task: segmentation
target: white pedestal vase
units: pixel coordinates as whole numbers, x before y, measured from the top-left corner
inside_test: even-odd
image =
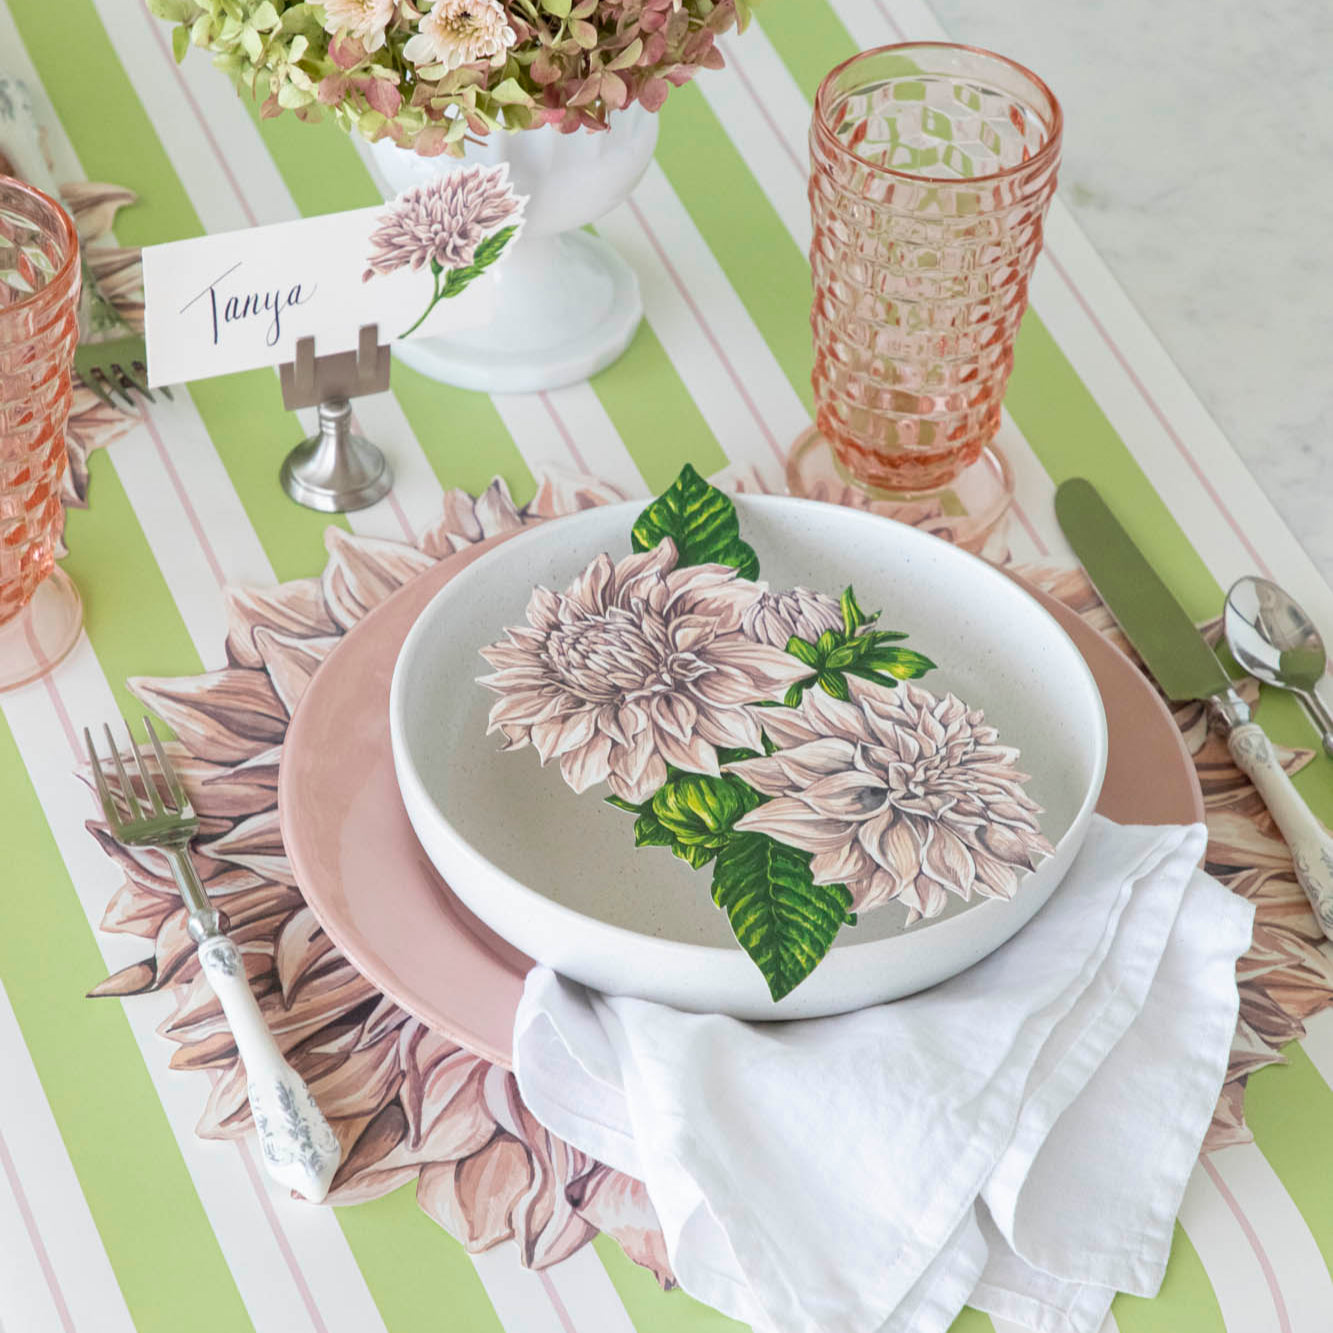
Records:
[[[580,229],[626,200],[650,164],[657,138],[657,117],[636,105],[614,115],[608,131],[562,134],[549,127],[513,133],[492,132],[481,146],[468,143],[465,158],[422,157],[384,138],[370,148],[387,199],[408,187],[466,165],[509,163],[509,177],[517,194],[528,196],[523,229],[493,273],[497,307],[491,324],[458,335],[403,340],[393,347],[396,358],[431,378],[464,388],[492,392],[529,392],[558,387],[587,378],[620,357],[631,340],[644,313],[637,278],[628,264],[604,241]]]

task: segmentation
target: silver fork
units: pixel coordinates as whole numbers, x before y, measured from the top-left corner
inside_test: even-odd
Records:
[[[106,404],[124,412],[133,412],[137,406],[132,394],[137,393],[150,403],[155,400],[148,387],[145,338],[126,322],[98,287],[86,258],[83,267],[83,296],[80,309],[80,337],[74,355],[75,368],[86,386],[100,397]],[[160,390],[170,399],[170,390],[164,387]]]
[[[267,1027],[246,976],[239,950],[226,933],[226,916],[212,907],[191,860],[189,846],[199,829],[199,819],[147,715],[143,720],[165,791],[159,790],[129,727],[125,727],[143,792],[142,801],[124,766],[109,726],[103,726],[115,777],[114,792],[87,727],[84,737],[104,815],[115,840],[126,848],[144,847],[158,850],[167,860],[189,913],[188,930],[198,946],[198,958],[229,1023],[248,1077],[247,1091],[267,1171],[276,1181],[317,1203],[325,1197],[340,1160],[340,1145],[301,1077],[288,1065]]]

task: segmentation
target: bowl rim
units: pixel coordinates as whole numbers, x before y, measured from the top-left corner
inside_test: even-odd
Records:
[[[481,578],[495,551],[518,549],[555,525],[597,514],[641,512],[646,501],[632,500],[588,509],[537,524],[502,543],[461,571],[434,595],[413,624],[397,657],[390,686],[389,723],[395,774],[411,819],[413,810],[424,806],[463,852],[524,903],[605,937],[609,947],[621,943],[708,962],[709,966],[753,969],[753,964],[740,945],[712,945],[666,938],[637,931],[585,914],[523,883],[482,854],[446,817],[428,791],[413,759],[404,721],[404,679],[441,603],[448,604]],[[998,595],[1018,598],[1039,614],[1071,659],[1075,675],[1092,702],[1095,726],[1092,772],[1081,802],[1054,848],[1057,856],[1071,835],[1085,829],[1095,809],[1105,777],[1108,752],[1108,731],[1104,705],[1092,671],[1061,624],[1028,592],[988,562],[932,534],[881,515],[797,497],[740,492],[732,496],[740,512],[752,505],[799,512],[816,506],[822,511],[836,509],[852,523],[891,524],[906,542],[943,547],[989,582]],[[955,914],[899,934],[837,945],[837,954],[863,959],[866,951],[902,947],[928,930],[942,934],[970,929],[957,924],[979,913],[1000,913],[1015,899],[981,898]],[[1014,898],[1053,856],[1021,876]]]

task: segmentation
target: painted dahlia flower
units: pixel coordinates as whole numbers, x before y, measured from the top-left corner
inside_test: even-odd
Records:
[[[1019,871],[1035,864],[1036,856],[1054,851],[1033,817],[1040,810],[1021,788],[1026,776],[1013,767],[1019,752],[998,743],[997,731],[950,693],[941,698],[906,682],[891,691],[852,680],[850,701],[839,701],[818,690],[807,691],[798,707],[763,710],[764,731],[780,748],[772,755],[726,766],[771,800],[742,817],[735,827],[770,834],[775,840],[813,853],[812,869],[816,883],[844,883],[853,897],[852,911],[864,911],[895,899],[907,907],[909,923],[941,913],[951,893],[968,900],[972,893],[1009,898],[1017,887]]]
[[[468,266],[473,261],[478,244],[494,228],[515,214],[519,206],[503,171],[475,165],[453,171],[406,190],[388,210],[370,237],[373,248],[365,278],[377,273],[386,274],[408,266],[417,271],[433,262],[446,270]]]
[[[793,636],[814,644],[825,631],[842,631],[844,627],[839,601],[825,594],[800,587],[788,591],[776,593],[766,592],[747,612],[742,623],[743,632],[755,640],[784,650]]]
[[[503,7],[498,0],[437,0],[429,11],[421,17],[418,32],[407,41],[403,49],[404,58],[419,66],[442,65],[451,70],[463,65],[490,59],[504,51],[514,43],[516,34],[509,24]]]
[[[563,778],[578,793],[603,780],[623,801],[642,802],[667,780],[667,764],[692,772],[718,774],[716,747],[761,748],[760,728],[747,705],[780,698],[787,687],[810,674],[807,666],[778,649],[752,641],[742,630],[743,618],[764,590],[721,565],[702,565],[678,569],[675,544],[665,538],[655,549],[613,562],[600,554],[564,594],[536,588],[527,608],[528,627],[508,628],[506,639],[481,650],[496,671],[479,680],[501,696],[491,708],[489,731],[502,731],[511,749],[532,743],[544,764],[558,758]]]

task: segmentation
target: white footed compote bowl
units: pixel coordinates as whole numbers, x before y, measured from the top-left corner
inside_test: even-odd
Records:
[[[386,197],[466,165],[508,163],[513,189],[527,198],[523,228],[492,273],[497,300],[491,323],[458,334],[401,341],[394,353],[403,362],[431,378],[464,388],[492,392],[534,392],[584,380],[617,359],[630,344],[644,311],[635,272],[607,242],[580,230],[626,200],[646,170],[654,152],[658,130],[656,116],[635,105],[615,114],[607,131],[562,134],[550,126],[512,133],[493,131],[482,144],[468,142],[464,158],[420,156],[386,138],[370,145]]]

